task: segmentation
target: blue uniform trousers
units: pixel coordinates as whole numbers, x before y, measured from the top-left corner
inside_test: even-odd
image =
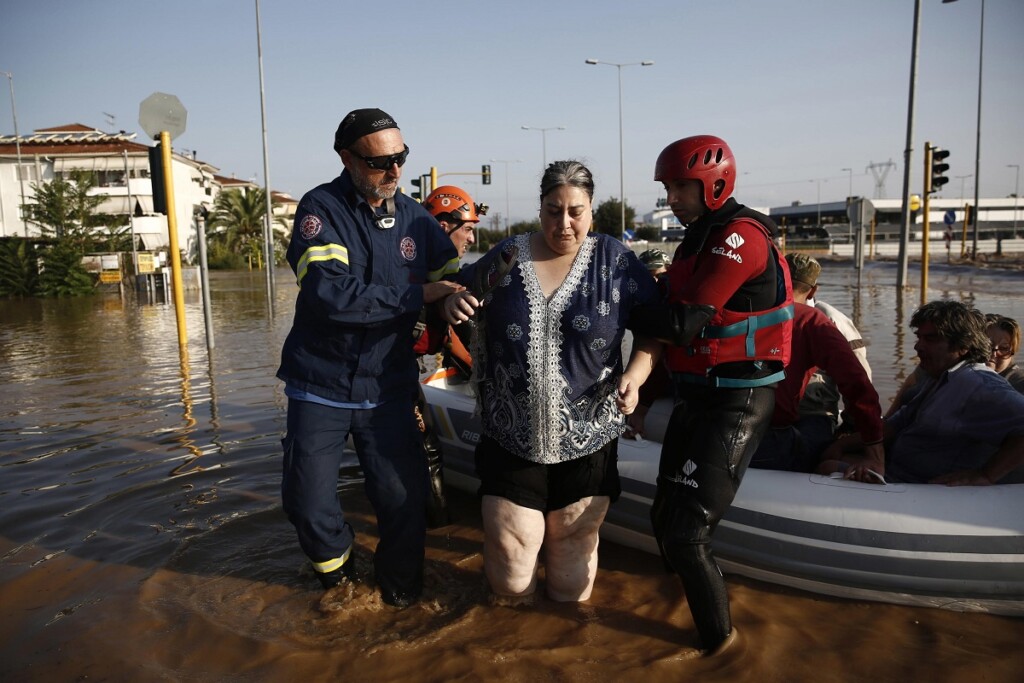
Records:
[[[413,410],[414,393],[407,398],[394,399],[373,409],[343,409],[289,398],[283,465],[282,494],[284,510],[297,531],[300,547],[315,564],[341,558],[352,546],[354,535],[346,520],[337,491],[338,473],[348,438],[351,433],[365,481],[365,492],[377,516],[379,541],[374,557],[375,580],[382,591],[418,595],[421,588],[426,530],[425,507],[429,484],[427,467]]]

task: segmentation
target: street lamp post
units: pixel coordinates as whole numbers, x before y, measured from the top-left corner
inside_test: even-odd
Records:
[[[1019,188],[1020,166],[1019,164],[1008,164],[1006,167],[1015,168],[1015,180],[1014,203],[1013,230],[1013,237],[1017,238],[1017,210],[1019,195]]]
[[[961,192],[960,199],[962,205],[963,201],[965,192],[964,188],[965,186],[965,179],[973,177],[973,173],[964,175],[955,176],[955,178],[961,180]]]
[[[849,175],[848,206],[849,206],[852,201],[853,196],[852,187],[853,179],[852,181],[853,172],[852,168],[844,168],[840,171],[847,171]],[[853,237],[852,224],[852,220],[850,220],[848,226],[849,224],[848,237],[848,242],[852,242]]]
[[[269,157],[267,135],[267,122],[265,101],[260,12],[259,0],[255,0],[255,14],[257,45],[261,115],[263,157],[265,190],[265,218],[263,231],[264,243],[264,258],[266,269],[266,281],[268,313],[271,319],[274,315],[274,266],[275,260],[273,238],[273,211],[271,186],[269,176]]]
[[[918,62],[921,4],[921,0],[915,0],[913,25],[912,46],[905,148],[904,153],[904,173],[901,200],[901,223],[897,278],[898,301],[902,303],[902,292],[906,284],[909,255],[910,215],[910,186],[915,105],[916,79]]]
[[[543,155],[542,160],[542,170],[546,169],[547,165],[546,160],[546,133],[551,130],[565,130],[565,126],[549,127],[533,127],[524,125],[520,127],[524,130],[534,130],[542,132],[542,151]]]
[[[820,193],[821,179],[819,178],[815,181],[817,184],[817,227],[820,232],[821,226],[821,206]]]
[[[620,170],[620,193],[621,227],[620,239],[625,239],[625,232],[626,228],[625,221],[624,184],[623,127],[622,104],[622,76],[621,78],[622,67],[635,65],[644,66],[654,65],[653,61],[647,60],[639,62],[627,63],[615,63],[603,61],[595,59],[586,59],[585,64],[596,65],[601,64],[613,66],[617,67],[618,77],[619,132]]]
[[[17,169],[17,176],[19,180],[21,204],[18,213],[23,225],[23,232],[26,239],[28,236],[28,227],[27,222],[24,217],[25,207],[24,175],[22,165],[22,159],[20,147],[20,139],[17,121],[14,89],[13,84],[13,73],[9,72],[0,72],[9,79],[9,84],[15,140]]]
[[[974,209],[972,217],[973,226],[972,239],[972,259],[977,259],[978,238],[980,211],[979,201],[980,179],[980,147],[981,125],[983,49],[984,41],[984,15],[985,1],[981,1],[979,52],[977,113],[975,169],[974,177],[975,181],[974,194]],[[958,0],[942,0],[944,5]]]
[[[506,205],[505,223],[506,233],[506,237],[510,236],[510,219],[509,214],[510,210],[509,189],[509,182],[508,163],[519,163],[523,161],[520,159],[511,160],[497,159],[490,159],[490,163],[502,163],[505,167],[505,183]]]

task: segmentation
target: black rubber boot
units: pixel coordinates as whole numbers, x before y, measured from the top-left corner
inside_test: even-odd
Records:
[[[423,434],[423,445],[429,473],[430,487],[426,504],[426,521],[428,529],[435,529],[451,524],[444,487],[443,453],[441,443],[433,426],[430,413],[421,390],[420,401],[416,408],[417,422]]]

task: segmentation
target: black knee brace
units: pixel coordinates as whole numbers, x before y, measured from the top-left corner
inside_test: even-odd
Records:
[[[709,512],[698,500],[680,488],[686,485],[677,482],[667,481],[659,477],[657,493],[651,511],[652,522],[656,539],[664,558],[675,571],[680,572],[680,565],[692,562],[694,557],[694,546],[709,544],[713,521]]]

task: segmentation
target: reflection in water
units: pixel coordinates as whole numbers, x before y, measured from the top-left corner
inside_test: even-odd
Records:
[[[539,602],[529,609],[489,605],[482,580],[480,522],[474,498],[451,492],[455,524],[429,534],[425,601],[403,612],[382,605],[373,587],[371,554],[377,539],[370,505],[359,495],[359,472],[343,471],[341,481],[359,543],[355,558],[359,582],[342,593],[321,597],[279,503],[280,455],[286,400],[274,376],[296,293],[290,273],[280,272],[273,321],[269,321],[262,273],[214,273],[210,281],[217,348],[206,354],[198,294],[186,301],[193,356],[178,355],[174,311],[169,304],[108,299],[0,301],[0,380],[7,389],[0,417],[0,679],[228,680],[289,680],[656,680],[694,676],[708,681],[780,679],[799,681],[836,680],[1017,680],[1024,663],[1018,644],[1024,633],[1022,622],[990,616],[842,601],[730,578],[733,611],[744,645],[723,662],[684,661],[696,637],[675,576],[663,572],[656,558],[604,544],[594,598],[583,606]],[[895,295],[893,266],[868,264],[857,289],[855,269],[826,261],[820,298],[850,313],[869,342],[868,354],[884,402],[912,364],[902,296]],[[965,292],[982,308],[1024,319],[1024,302],[1006,293],[1020,290],[1020,276],[935,269],[935,292]]]

